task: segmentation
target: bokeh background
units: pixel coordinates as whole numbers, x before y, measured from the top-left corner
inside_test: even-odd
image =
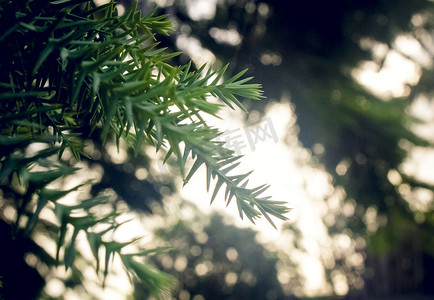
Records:
[[[244,102],[250,113],[228,113],[218,125],[234,132],[257,126],[266,131],[266,120],[271,120],[278,135],[278,142],[265,134],[253,150],[247,142],[242,150],[249,168],[255,168],[254,178],[267,179],[274,198],[288,201],[293,210],[289,221],[282,224],[277,234],[264,223],[255,227],[265,248],[278,260],[267,262],[276,266],[273,277],[277,279],[278,288],[261,281],[270,278],[268,271],[260,272],[244,265],[242,259],[253,261],[263,260],[244,249],[246,241],[224,231],[218,231],[235,238],[224,247],[237,250],[240,266],[233,281],[226,281],[233,291],[222,298],[241,299],[234,293],[252,282],[246,279],[245,267],[251,271],[262,290],[270,290],[265,296],[249,297],[244,294],[244,299],[282,299],[294,297],[342,296],[349,299],[421,299],[434,297],[432,282],[434,261],[433,217],[433,108],[432,99],[433,27],[433,7],[430,1],[304,1],[155,1],[176,23],[176,33],[164,42],[167,46],[185,52],[178,58],[182,64],[192,59],[198,67],[207,62],[218,66],[230,62],[229,70],[235,73],[246,68],[255,81],[262,84],[266,99],[259,102]],[[180,257],[187,257],[187,267],[203,273],[193,275],[200,287],[203,281],[212,280],[217,267],[198,267],[208,261],[203,254],[195,256],[190,253]],[[182,279],[182,288],[189,291],[191,297],[199,293],[206,299],[213,299],[214,292],[207,287],[200,291],[190,290],[188,280]],[[205,195],[194,196],[200,187],[186,187],[183,196],[207,204]],[[214,234],[206,231],[210,240],[201,249],[214,249]],[[145,10],[153,4],[142,2]],[[205,226],[214,226],[212,221]]]
[[[234,237],[226,246],[226,259],[231,261],[230,249],[235,249],[240,267],[226,272],[226,284],[233,291],[218,298],[204,282],[215,279],[218,262],[206,259],[206,248],[219,253],[213,244],[218,235],[211,233],[212,220],[203,227],[208,237],[200,255],[184,254],[187,259],[186,268],[193,270],[196,284],[205,288],[199,291],[189,288],[189,281],[181,276],[182,287],[192,296],[200,294],[206,299],[241,298],[235,293],[248,284],[255,288],[258,284],[266,294],[257,297],[244,295],[244,299],[289,299],[297,297],[341,296],[348,299],[428,299],[433,297],[434,245],[433,234],[433,124],[432,84],[433,76],[433,4],[429,1],[296,1],[156,1],[160,10],[168,14],[176,23],[176,33],[165,41],[166,46],[184,51],[178,60],[183,63],[192,60],[198,66],[206,62],[217,65],[230,63],[229,69],[234,73],[246,68],[255,81],[263,85],[265,101],[243,103],[251,113],[247,115],[228,113],[219,124],[234,132],[258,126],[265,132],[267,120],[272,120],[279,142],[264,134],[253,149],[248,143],[242,150],[249,168],[256,169],[254,177],[269,180],[274,198],[288,201],[293,210],[289,222],[283,223],[277,233],[271,232],[265,223],[255,226],[260,241],[275,260],[267,263],[276,265],[272,277],[277,279],[278,287],[262,282],[271,276],[264,266],[260,272],[242,261],[265,261],[246,250],[247,238],[241,239],[228,228],[217,232]],[[185,186],[184,197],[208,204],[203,195],[194,196],[198,188]],[[255,284],[247,279],[246,267],[255,276]],[[227,278],[232,271],[236,274],[233,280]],[[206,265],[207,260],[216,265],[212,268]],[[221,293],[226,288],[214,285]],[[143,2],[143,10],[152,4]],[[262,249],[259,244],[248,247]]]

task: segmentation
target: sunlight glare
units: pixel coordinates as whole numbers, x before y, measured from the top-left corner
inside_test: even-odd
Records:
[[[186,0],[186,4],[188,13],[192,20],[196,21],[205,19],[207,20],[211,19],[215,16],[217,0]]]
[[[376,63],[370,61],[362,63],[359,68],[354,70],[352,74],[359,82],[378,96],[387,99],[391,97],[400,97],[408,94],[407,84],[413,85],[417,83],[421,75],[420,67],[413,62],[392,50],[386,56],[383,68],[380,69]]]

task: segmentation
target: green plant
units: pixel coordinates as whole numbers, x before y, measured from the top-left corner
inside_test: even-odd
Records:
[[[0,41],[6,52],[1,57],[0,66],[3,71],[0,77],[0,186],[3,192],[2,205],[16,209],[16,220],[8,220],[14,235],[21,234],[31,239],[42,226],[57,243],[55,262],[73,270],[76,253],[76,238],[80,232],[84,232],[96,263],[96,270],[107,277],[110,261],[117,254],[129,273],[139,277],[152,294],[157,295],[170,283],[170,278],[139,261],[143,258],[162,249],[139,250],[135,253],[126,253],[123,249],[134,242],[121,243],[109,238],[120,226],[116,219],[121,213],[112,204],[110,212],[103,213],[96,208],[110,204],[111,198],[101,196],[91,197],[72,205],[65,205],[59,200],[91,182],[86,182],[65,190],[57,188],[54,184],[75,174],[79,169],[78,161],[87,155],[84,149],[87,138],[96,139],[102,143],[114,141],[119,148],[121,138],[137,154],[141,153],[144,145],[152,145],[158,151],[166,151],[166,161],[173,156],[186,184],[201,165],[205,165],[207,189],[211,186],[212,178],[215,182],[211,203],[222,186],[226,186],[225,199],[228,204],[235,197],[241,217],[245,216],[251,221],[263,216],[274,226],[271,216],[283,219],[288,210],[282,202],[261,196],[268,186],[247,187],[249,173],[238,175],[229,174],[239,163],[240,158],[215,139],[222,133],[206,124],[201,114],[217,115],[221,105],[208,101],[211,96],[220,98],[227,106],[243,108],[237,97],[258,100],[262,97],[259,84],[245,84],[250,78],[240,79],[244,71],[229,79],[224,78],[225,67],[215,71],[204,66],[194,71],[191,65],[177,66],[170,65],[170,59],[177,54],[158,47],[157,34],[169,34],[172,25],[164,16],[142,15],[136,5],[119,17],[114,1],[98,7],[91,2],[82,0],[32,1],[3,1],[0,7],[1,32]],[[49,224],[40,218],[41,211],[48,208],[55,212],[57,223]],[[73,154],[74,160],[64,160],[65,150]],[[192,167],[186,171],[186,162],[190,156],[193,161]],[[103,268],[99,264],[99,253],[104,253]],[[45,262],[50,264],[49,254]]]

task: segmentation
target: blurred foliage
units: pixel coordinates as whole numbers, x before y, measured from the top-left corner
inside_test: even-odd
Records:
[[[271,252],[258,242],[256,238],[257,233],[251,229],[241,228],[226,224],[223,216],[216,214],[210,215],[202,215],[194,205],[186,203],[179,209],[192,211],[194,217],[190,219],[180,219],[172,226],[165,226],[156,230],[156,238],[169,245],[170,250],[166,254],[155,257],[151,260],[160,268],[177,278],[171,293],[177,299],[195,299],[200,296],[204,299],[283,299],[284,295],[277,279],[277,255]],[[144,299],[139,296],[135,299]]]
[[[152,297],[164,296],[171,282],[170,276],[152,268],[144,259],[162,250],[137,246],[139,238],[123,241],[116,240],[115,234],[123,225],[128,211],[119,203],[122,198],[132,207],[151,212],[153,200],[161,201],[161,194],[152,181],[137,178],[136,171],[141,166],[148,174],[151,158],[146,155],[146,146],[165,155],[164,161],[173,160],[185,184],[201,165],[205,165],[207,188],[215,181],[212,203],[221,187],[225,185],[225,201],[236,200],[241,218],[245,216],[251,221],[263,216],[274,226],[271,216],[284,219],[288,210],[283,203],[262,195],[267,186],[248,188],[248,174],[233,175],[231,171],[238,166],[240,158],[214,139],[222,133],[217,129],[209,127],[201,115],[206,113],[216,117],[222,105],[213,100],[219,97],[225,106],[244,108],[238,98],[262,99],[261,85],[245,83],[251,78],[242,78],[245,70],[227,79],[224,75],[227,66],[216,70],[202,66],[196,70],[189,63],[174,67],[169,60],[179,54],[159,46],[157,38],[170,32],[173,24],[163,15],[142,14],[135,3],[120,17],[114,2],[98,6],[84,0],[22,1],[1,0],[0,4],[1,46],[5,50],[0,59],[0,68],[4,71],[0,76],[0,170],[2,243],[6,249],[1,258],[0,272],[3,284],[2,294],[6,298],[33,298],[45,280],[35,272],[63,266],[71,277],[64,285],[84,284],[83,263],[94,267],[104,286],[111,264],[116,260],[120,261],[132,279],[138,278]],[[126,165],[122,166],[114,163],[110,157],[110,145],[127,153]],[[94,166],[101,166],[104,172],[101,181],[92,187],[92,178],[86,181]],[[80,237],[84,237],[90,251],[91,261],[80,251]],[[27,280],[22,276],[29,273],[29,268],[36,274],[37,280]],[[34,289],[21,289],[29,281],[34,283]],[[40,239],[56,244],[53,251]],[[23,266],[21,275],[15,268],[18,262]],[[185,167],[190,156],[193,162],[190,168]],[[79,176],[79,183],[72,184]]]
[[[433,185],[405,173],[403,166],[413,148],[430,148],[433,143],[415,134],[413,128],[422,122],[408,113],[411,105],[421,97],[426,97],[431,103],[434,47],[431,40],[433,29],[433,2],[424,0],[410,1],[342,1],[334,5],[329,2],[317,0],[293,2],[268,0],[245,1],[218,1],[215,6],[215,14],[211,17],[194,15],[189,10],[190,1],[167,2],[160,9],[169,13],[177,25],[177,34],[166,39],[165,43],[176,48],[182,38],[199,41],[202,48],[210,50],[220,61],[231,61],[231,73],[247,67],[263,85],[268,101],[257,102],[245,101],[244,106],[263,112],[265,106],[282,99],[294,107],[299,131],[298,138],[306,148],[311,149],[317,160],[332,175],[335,191],[344,191],[337,208],[332,208],[330,203],[341,196],[332,195],[326,201],[329,207],[323,219],[329,230],[331,247],[338,253],[338,246],[332,242],[343,236],[351,238],[351,248],[363,257],[364,267],[353,268],[344,255],[338,254],[326,270],[329,281],[333,281],[332,274],[341,273],[345,275],[352,296],[373,297],[391,297],[396,294],[417,293],[434,293],[428,283],[434,271],[432,264],[434,257],[433,244]],[[379,72],[385,66],[387,54],[393,52],[416,64],[421,76],[418,82],[413,85],[407,84],[403,97],[379,96],[359,84],[352,73],[365,62],[370,62]],[[397,36],[408,37],[420,47],[421,55],[412,56],[404,52],[396,43]],[[418,205],[420,192],[429,198],[423,209]],[[421,57],[428,56],[428,63],[421,63]],[[189,58],[180,55],[180,62]],[[383,48],[383,55],[375,51]]]

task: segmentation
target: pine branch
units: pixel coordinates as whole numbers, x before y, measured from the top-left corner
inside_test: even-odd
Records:
[[[288,219],[283,215],[290,210],[285,206],[286,202],[268,200],[272,197],[260,197],[261,194],[267,190],[268,186],[264,185],[251,189],[247,188],[248,176],[253,172],[237,175],[228,174],[239,165],[240,156],[235,156],[232,150],[225,149],[223,143],[212,140],[220,134],[217,130],[208,128],[198,123],[189,124],[185,131],[182,127],[168,126],[164,127],[166,131],[171,131],[185,143],[185,147],[183,155],[183,160],[190,156],[194,159],[194,163],[185,178],[185,183],[188,182],[201,165],[205,165],[207,174],[207,190],[209,190],[211,179],[217,179],[211,198],[211,203],[214,201],[220,188],[224,185],[226,186],[225,194],[224,198],[227,206],[235,197],[241,219],[245,215],[254,224],[256,219],[263,216],[269,221],[272,226],[276,228],[275,224],[270,217],[270,215],[286,221]],[[178,153],[180,150],[172,150],[172,152]]]
[[[28,214],[29,220],[23,231],[29,236],[37,228],[41,211],[51,203],[60,224],[57,229],[57,261],[67,268],[74,269],[76,242],[80,232],[84,232],[96,261],[96,272],[100,272],[100,250],[105,249],[103,272],[104,279],[108,273],[110,258],[118,254],[129,273],[140,278],[155,297],[161,289],[168,286],[169,278],[137,260],[155,250],[143,251],[136,254],[124,254],[121,249],[134,242],[118,243],[112,240],[103,241],[103,235],[115,231],[120,225],[115,220],[119,213],[115,209],[102,216],[92,212],[110,200],[100,197],[90,198],[72,206],[61,205],[57,200],[78,189],[82,184],[67,190],[53,191],[47,186],[58,179],[73,174],[77,169],[61,162],[63,152],[68,149],[77,160],[84,156],[85,140],[94,132],[99,132],[102,143],[112,139],[118,143],[122,137],[128,146],[139,152],[144,144],[152,144],[157,151],[162,148],[168,149],[165,161],[174,156],[186,184],[201,166],[206,165],[206,186],[209,191],[212,178],[215,182],[211,199],[212,204],[221,188],[225,186],[225,200],[227,205],[235,198],[241,218],[245,215],[252,222],[263,215],[275,228],[271,216],[286,220],[284,214],[288,211],[283,202],[270,200],[269,196],[261,196],[269,186],[247,187],[249,173],[231,176],[241,159],[215,139],[222,133],[208,125],[203,117],[203,113],[216,117],[222,105],[246,111],[239,98],[262,99],[261,85],[248,83],[251,78],[243,78],[245,70],[225,80],[226,66],[216,71],[204,65],[194,71],[191,63],[181,66],[170,66],[170,59],[179,54],[158,46],[157,34],[168,34],[173,26],[164,16],[142,15],[135,5],[122,16],[118,16],[114,1],[98,7],[86,0],[59,0],[45,3],[42,8],[29,1],[21,7],[22,2],[7,1],[1,4],[0,14],[11,14],[14,24],[2,24],[6,31],[0,35],[0,40],[7,50],[0,61],[0,65],[7,72],[0,77],[0,186],[7,188],[18,186],[24,191],[17,206],[18,222],[21,215]],[[23,149],[34,143],[45,143],[48,148],[33,155],[25,155]],[[187,173],[185,166],[188,158],[193,158],[193,165]],[[35,209],[30,211],[27,204],[33,199],[37,200]],[[223,105],[208,101],[210,97],[218,97]],[[101,231],[95,230],[102,224],[108,229]],[[42,170],[37,172],[31,168],[38,168]],[[72,229],[72,236],[66,233]]]

